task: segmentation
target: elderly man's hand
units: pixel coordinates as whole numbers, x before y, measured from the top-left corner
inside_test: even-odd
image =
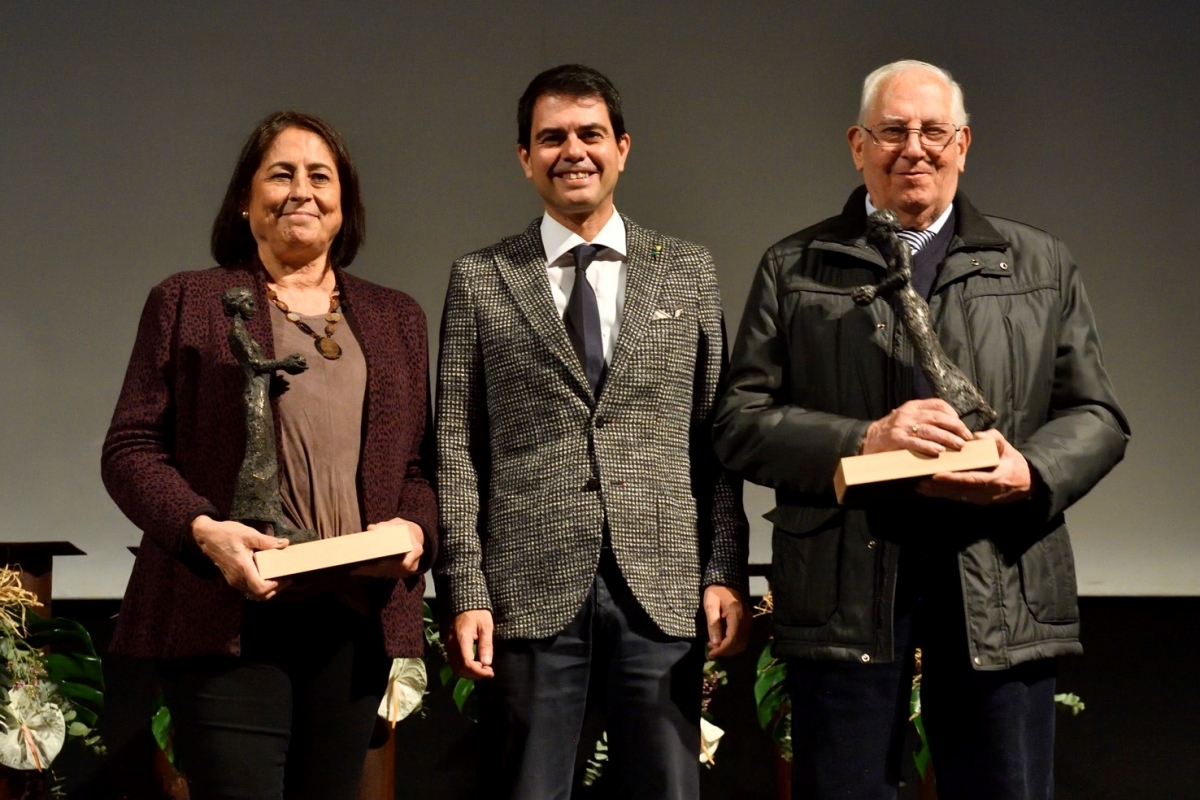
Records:
[[[1026,458],[995,429],[979,432],[976,437],[995,439],[999,452],[1000,464],[992,470],[938,473],[917,484],[917,492],[925,496],[978,504],[1008,503],[1028,498],[1033,492],[1033,475]]]
[[[935,457],[945,450],[961,450],[965,442],[974,438],[952,407],[943,400],[935,398],[907,401],[886,416],[870,424],[859,452],[864,455],[906,449],[920,454]]]

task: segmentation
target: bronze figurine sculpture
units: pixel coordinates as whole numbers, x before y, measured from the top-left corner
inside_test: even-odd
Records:
[[[922,370],[936,396],[944,400],[952,406],[969,430],[973,432],[987,429],[994,424],[997,414],[980,392],[957,366],[950,361],[942,348],[931,323],[928,304],[911,286],[912,254],[908,244],[896,234],[902,227],[893,211],[884,209],[873,212],[868,221],[867,239],[884,257],[887,264],[886,277],[878,284],[861,286],[854,289],[852,296],[857,305],[868,305],[878,297],[886,297],[898,291],[901,321],[911,340]]]
[[[242,368],[246,378],[246,385],[243,395],[246,431],[245,455],[237,477],[229,518],[248,523],[270,524],[273,528],[273,535],[287,539],[294,544],[319,539],[316,531],[293,529],[283,516],[279,490],[277,453],[272,409],[269,399],[269,388],[272,375],[279,369],[294,376],[308,369],[305,358],[297,353],[278,360],[265,360],[261,347],[246,329],[245,322],[254,316],[256,309],[252,290],[245,287],[235,287],[226,291],[222,298],[225,314],[232,319],[228,340],[232,353]]]

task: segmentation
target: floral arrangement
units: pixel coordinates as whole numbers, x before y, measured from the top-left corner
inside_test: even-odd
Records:
[[[68,739],[77,739],[99,755],[106,752],[94,727],[103,704],[103,672],[88,632],[79,624],[68,620],[40,618],[30,610],[41,605],[34,594],[21,586],[19,571],[0,566],[0,764],[15,770],[47,770]]]
[[[758,721],[761,727],[771,738],[775,744],[781,758],[788,762],[792,761],[792,742],[791,737],[792,723],[791,702],[786,687],[786,664],[772,655],[773,636],[765,646],[758,659],[754,689]],[[773,613],[773,599],[769,590],[755,608],[755,618]]]

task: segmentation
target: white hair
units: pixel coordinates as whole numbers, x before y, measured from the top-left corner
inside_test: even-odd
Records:
[[[899,60],[880,67],[869,74],[864,80],[858,122],[861,127],[866,124],[868,114],[877,97],[880,89],[886,81],[904,72],[919,70],[930,73],[945,83],[951,93],[951,108],[952,122],[958,126],[967,125],[969,118],[965,109],[962,89],[947,70],[932,64],[917,60]]]

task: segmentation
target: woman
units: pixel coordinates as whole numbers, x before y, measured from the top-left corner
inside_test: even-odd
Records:
[[[143,312],[130,364],[103,450],[102,475],[111,497],[144,534],[111,647],[115,653],[154,658],[176,729],[176,746],[194,800],[222,797],[353,798],[391,657],[422,655],[422,574],[436,553],[436,505],[430,482],[426,319],[413,298],[347,274],[366,229],[357,176],[342,137],[324,120],[294,112],[278,112],[265,119],[246,141],[213,227],[212,252],[220,267],[173,275],[152,290]],[[281,359],[293,367],[271,378],[270,405],[284,518],[291,528],[328,537],[391,525],[410,534],[414,550],[301,585],[260,579],[252,558],[255,550],[285,547],[288,542],[228,517],[247,440],[242,398],[247,377],[231,349],[223,295],[237,286],[250,289],[240,322],[266,360]]]

